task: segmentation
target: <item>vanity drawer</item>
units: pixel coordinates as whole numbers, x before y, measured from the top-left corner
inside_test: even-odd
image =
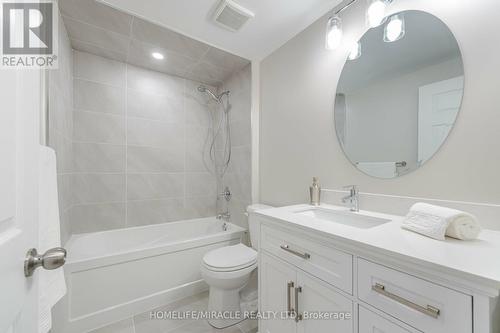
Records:
[[[312,238],[279,229],[269,227],[263,225],[261,229],[261,240],[260,249],[267,251],[318,278],[352,295],[352,276],[353,256],[328,246],[321,244],[321,242]]]
[[[411,332],[399,326],[376,314],[360,306],[359,309],[359,333],[371,333],[375,332],[380,333],[411,333]]]
[[[358,295],[359,299],[377,308],[411,326],[426,333],[440,333],[444,332],[463,333],[472,333],[472,297],[427,281],[359,258],[358,263]]]

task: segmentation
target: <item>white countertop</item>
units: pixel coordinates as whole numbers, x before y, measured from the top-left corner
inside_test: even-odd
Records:
[[[348,244],[383,255],[385,254],[393,256],[399,259],[407,259],[413,263],[419,264],[430,269],[438,270],[485,287],[500,290],[500,231],[483,230],[477,240],[469,241],[464,241],[448,238],[444,241],[436,240],[401,228],[401,222],[404,217],[365,211],[359,211],[360,214],[384,218],[392,221],[369,229],[362,229],[302,215],[293,212],[313,208],[309,205],[296,205],[258,211],[256,214],[317,232],[325,236],[333,237]],[[346,207],[341,207],[329,205],[321,205],[322,208],[347,211]]]

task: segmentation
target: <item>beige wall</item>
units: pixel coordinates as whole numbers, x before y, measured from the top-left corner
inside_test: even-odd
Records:
[[[381,180],[369,177],[356,170],[345,157],[334,133],[332,110],[337,82],[348,51],[346,46],[335,52],[329,52],[324,49],[326,15],[264,60],[261,65],[260,164],[260,198],[262,202],[277,205],[305,202],[308,198],[308,189],[312,176],[319,176],[323,187],[337,189],[346,184],[358,184],[363,192],[403,195],[500,204],[500,94],[497,90],[500,85],[500,47],[496,41],[500,23],[497,17],[500,10],[500,2],[493,0],[476,1],[472,0],[446,0],[440,1],[407,0],[395,2],[391,8],[395,11],[407,9],[418,9],[428,11],[443,20],[455,35],[462,50],[465,72],[465,92],[463,106],[454,129],[438,154],[420,169],[408,175],[392,180]],[[364,19],[365,1],[358,1],[355,5],[343,13],[345,46],[364,33]]]

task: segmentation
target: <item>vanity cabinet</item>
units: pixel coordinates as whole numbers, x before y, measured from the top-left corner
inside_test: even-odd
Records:
[[[411,269],[412,265],[404,262],[399,266],[394,261],[354,247],[345,246],[335,237],[329,238],[290,224],[276,222],[271,219],[261,218],[259,259],[259,272],[260,312],[279,313],[286,317],[259,321],[259,333],[321,332],[364,333],[498,333],[498,298],[479,294],[477,290],[464,288],[461,284],[447,283],[446,275],[440,274],[435,280],[430,276]],[[322,313],[329,315],[336,312],[338,318],[312,319]]]
[[[361,306],[359,308],[359,333],[411,333],[411,331],[405,329],[382,317],[377,315]]]
[[[332,286],[277,258],[267,253],[262,253],[260,257],[260,278],[261,312],[271,317],[261,321],[260,332],[275,333],[306,333],[353,332],[353,321],[351,317],[353,310],[353,305],[352,301],[335,290]],[[332,317],[317,318],[321,314],[327,314]]]

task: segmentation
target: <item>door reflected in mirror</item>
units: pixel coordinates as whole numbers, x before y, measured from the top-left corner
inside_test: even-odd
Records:
[[[368,30],[359,41],[361,53],[358,57],[349,56],[345,64],[337,88],[334,110],[335,127],[339,141],[348,159],[360,170],[369,175],[380,178],[394,178],[408,173],[417,169],[432,157],[444,143],[454,124],[461,106],[464,87],[464,72],[461,54],[457,41],[448,27],[438,18],[428,13],[420,11],[404,11],[390,16],[381,26]]]

